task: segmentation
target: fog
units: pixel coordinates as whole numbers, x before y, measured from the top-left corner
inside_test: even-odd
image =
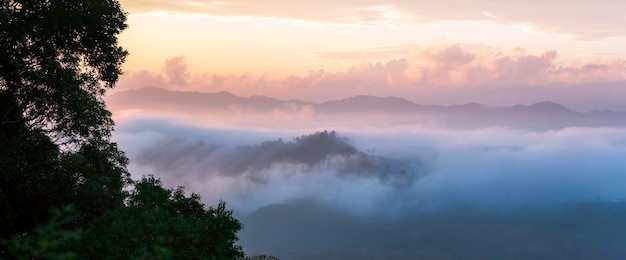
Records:
[[[591,256],[626,257],[626,211],[622,202],[626,197],[626,174],[626,129],[572,127],[550,131],[528,131],[498,127],[464,130],[418,125],[365,126],[335,125],[330,128],[289,127],[217,126],[184,118],[137,116],[119,122],[114,138],[131,159],[130,170],[134,178],[153,173],[168,186],[185,186],[187,191],[201,194],[205,203],[214,204],[222,198],[244,223],[240,242],[248,253],[267,253],[286,259],[337,259],[441,257],[469,256],[480,257],[562,258]]]

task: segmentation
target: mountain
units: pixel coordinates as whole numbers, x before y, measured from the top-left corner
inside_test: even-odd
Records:
[[[135,109],[178,109],[191,108],[196,110],[211,109],[226,109],[234,107],[248,108],[257,111],[264,112],[282,108],[287,104],[294,104],[298,106],[304,106],[310,104],[304,101],[292,100],[287,102],[272,98],[262,96],[240,97],[228,92],[207,93],[193,92],[172,91],[159,88],[147,87],[119,92],[107,97],[107,106],[112,110]]]
[[[205,114],[213,112],[219,115],[223,112],[231,112],[240,109],[256,112],[291,111],[295,109],[310,108],[315,114],[350,119],[360,118],[364,120],[372,119],[374,115],[384,115],[375,119],[379,121],[386,120],[391,124],[428,124],[442,127],[465,128],[481,128],[493,126],[508,127],[542,131],[576,126],[581,127],[626,126],[626,112],[600,111],[578,112],[559,104],[547,101],[526,105],[519,105],[500,107],[493,107],[478,103],[472,103],[447,106],[418,104],[399,97],[356,96],[344,99],[329,101],[317,104],[298,100],[285,101],[269,97],[261,96],[241,97],[228,92],[206,93],[174,91],[157,88],[141,88],[117,93],[106,97],[109,110],[116,111],[130,109],[138,109],[160,111],[176,111],[187,114],[194,112]]]
[[[562,105],[547,101],[543,101],[545,102],[541,102],[529,105],[522,105],[520,104],[508,107],[493,107],[489,109],[490,112],[495,113],[505,114],[512,115],[518,115],[531,114],[536,116],[555,115],[565,116],[568,115],[577,115],[584,114],[570,109]]]
[[[430,106],[419,105],[407,100],[397,97],[386,97],[364,96],[362,95],[340,100],[329,101],[315,105],[315,111],[321,113],[329,114],[352,113],[361,113],[366,112],[370,113],[374,112],[381,113],[412,113],[422,111],[428,108]]]
[[[442,211],[419,214],[409,218],[388,219],[376,218],[365,221],[357,216],[350,216],[322,203],[311,200],[301,200],[287,203],[268,205],[242,217],[245,228],[239,234],[240,242],[246,249],[256,253],[269,253],[283,259],[566,259],[625,259],[626,253],[623,243],[626,230],[626,212],[624,203],[604,203],[595,201],[558,205],[547,214],[540,208],[497,213],[469,208],[456,211]],[[267,239],[267,234],[272,234],[272,239]]]
[[[345,138],[338,136],[335,131],[323,131],[298,137],[291,141],[285,141],[281,139],[250,145],[241,146],[230,149],[217,144],[209,144],[202,142],[187,142],[178,138],[165,139],[151,147],[144,150],[135,161],[141,165],[148,166],[172,172],[194,172],[189,166],[200,167],[205,174],[217,173],[227,176],[246,176],[256,182],[264,181],[264,173],[280,165],[286,165],[295,166],[303,172],[312,172],[333,165],[337,170],[337,174],[342,177],[374,177],[398,187],[409,185],[417,178],[426,173],[427,167],[424,161],[418,158],[402,159],[380,156],[361,151],[347,142]],[[159,147],[168,147],[168,149],[159,149]]]
[[[138,109],[153,108],[178,108],[183,107],[210,108],[227,108],[231,106],[237,106],[254,110],[261,112],[284,108],[288,104],[299,106],[312,106],[316,113],[325,114],[368,113],[398,113],[402,114],[417,113],[478,113],[487,111],[494,112],[501,112],[515,114],[523,114],[527,113],[540,114],[548,113],[553,114],[578,113],[561,105],[550,102],[543,102],[530,105],[517,105],[509,107],[501,107],[491,108],[479,103],[472,103],[448,106],[434,105],[421,105],[399,97],[381,97],[361,95],[339,100],[334,100],[316,104],[298,100],[284,101],[270,97],[260,96],[241,97],[228,92],[209,93],[172,91],[159,88],[147,87],[115,93],[107,98],[107,105],[115,109],[112,110],[134,108]]]

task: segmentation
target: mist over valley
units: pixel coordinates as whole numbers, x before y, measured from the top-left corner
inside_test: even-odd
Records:
[[[174,92],[171,99],[156,100],[164,90],[140,88],[139,93],[120,93],[108,98],[119,123],[115,138],[131,159],[130,171],[134,175],[154,174],[169,186],[185,186],[189,191],[200,193],[207,204],[224,199],[244,224],[239,241],[250,254],[272,254],[282,259],[403,259],[453,257],[585,258],[595,256],[618,258],[625,256],[626,213],[624,209],[626,156],[626,129],[621,128],[623,112],[598,111],[580,112],[550,102],[502,107],[473,104],[449,106],[419,105],[397,98],[359,97],[317,104],[300,101],[284,101],[263,97],[240,97],[225,93],[210,94]],[[149,106],[167,101],[169,106]]]
[[[230,0],[226,1],[102,0],[7,0],[0,3],[0,259],[230,259],[234,260],[401,259],[626,259],[626,15],[626,1],[540,1],[450,0],[286,1]]]

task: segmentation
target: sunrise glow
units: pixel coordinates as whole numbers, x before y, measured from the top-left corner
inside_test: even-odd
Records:
[[[223,198],[240,215],[245,228],[238,235],[246,253],[275,255],[281,259],[341,259],[520,258],[525,259],[624,258],[624,223],[626,132],[626,1],[464,1],[380,0],[256,1],[247,0],[203,1],[122,0],[122,5],[128,12],[128,29],[120,35],[120,42],[130,53],[117,86],[104,97],[117,125],[114,137],[131,159],[129,170],[134,177],[151,172],[169,186],[183,186],[202,195],[205,203],[214,204]]]

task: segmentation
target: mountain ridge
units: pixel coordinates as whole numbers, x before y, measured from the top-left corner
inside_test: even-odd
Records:
[[[477,102],[473,102],[462,104],[445,105],[429,104],[419,104],[401,97],[393,96],[358,95],[340,99],[335,99],[317,103],[295,99],[283,100],[262,95],[240,96],[227,91],[211,92],[198,92],[171,90],[154,87],[144,87],[118,92],[107,97],[107,102],[119,105],[131,101],[128,96],[132,96],[132,101],[137,101],[137,94],[149,96],[138,97],[142,100],[155,99],[157,94],[168,94],[167,100],[160,97],[158,99],[170,103],[178,98],[187,98],[194,101],[215,102],[215,104],[238,104],[266,110],[273,107],[279,108],[286,104],[293,104],[318,108],[316,111],[320,112],[337,113],[336,109],[342,109],[346,112],[372,112],[372,110],[383,110],[383,112],[418,112],[425,111],[432,112],[444,108],[455,110],[463,109],[472,110],[494,110],[503,109],[513,111],[527,109],[539,112],[543,110],[550,110],[563,112],[584,113],[623,113],[618,111],[604,110],[594,110],[587,112],[580,112],[563,105],[550,101],[545,101],[529,104],[518,104],[510,106],[492,106]],[[383,109],[382,105],[390,107]]]
[[[626,112],[605,111],[595,110],[587,112],[579,112],[557,103],[549,101],[544,101],[532,104],[521,104],[510,106],[490,106],[476,102],[452,105],[430,105],[418,104],[400,97],[382,97],[363,95],[317,103],[293,99],[287,101],[265,96],[257,96],[241,97],[226,91],[211,93],[176,91],[156,88],[141,88],[116,93],[106,97],[107,107],[114,112],[129,109],[140,109],[152,111],[166,111],[183,114],[195,113],[226,117],[238,112],[255,113],[291,113],[303,111],[312,115],[335,119],[342,124],[361,122],[383,125],[414,124],[441,127],[472,129],[491,127],[504,127],[517,129],[538,131],[555,130],[571,127],[626,127]],[[265,124],[272,125],[271,117],[266,117]],[[307,119],[313,122],[317,119]]]

